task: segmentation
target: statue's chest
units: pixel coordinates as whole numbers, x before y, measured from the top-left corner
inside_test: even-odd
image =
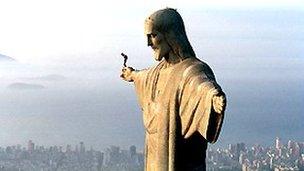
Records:
[[[170,68],[166,68],[168,69],[164,69],[159,72],[157,81],[156,86],[156,100],[158,101],[159,99],[166,90],[166,88],[168,84],[173,84],[169,82],[171,81],[169,81],[171,76],[172,76],[172,69]]]
[[[166,96],[166,91],[169,91],[167,87],[168,84],[170,84],[170,78],[172,73],[172,69],[166,68],[168,69],[163,69],[158,72],[156,81],[152,88],[152,93],[155,93],[153,98],[150,99],[152,100],[148,102],[144,109],[144,115],[143,119],[146,130],[149,134],[152,134],[157,133],[157,129],[160,121],[159,118],[163,118],[162,115],[167,115],[166,110],[167,112],[166,107],[168,103],[168,97],[164,97]]]

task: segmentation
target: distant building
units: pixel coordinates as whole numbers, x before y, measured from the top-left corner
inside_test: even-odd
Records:
[[[34,150],[35,144],[31,141],[33,140],[29,140],[28,143],[28,150],[31,154]]]
[[[115,163],[119,163],[119,158],[120,148],[116,146],[112,146],[109,148],[105,149],[104,157],[104,161],[103,165],[107,166],[111,166],[115,164]]]
[[[84,142],[80,142],[80,153],[85,153],[85,147]]]
[[[242,165],[244,163],[245,155],[242,151],[239,157],[239,164]]]
[[[282,145],[281,139],[278,137],[276,137],[275,143],[275,147],[277,150],[281,149]]]
[[[72,149],[71,145],[68,144],[66,147],[66,152],[69,153],[73,150]]]
[[[130,153],[131,157],[136,155],[136,145],[135,147],[134,145],[130,147]]]

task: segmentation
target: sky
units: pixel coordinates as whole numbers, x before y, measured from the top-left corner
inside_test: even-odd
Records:
[[[12,0],[8,1],[1,1],[0,19],[1,23],[0,34],[0,51],[21,61],[28,62],[42,62],[52,57],[52,61],[68,58],[68,56],[99,51],[110,43],[116,43],[107,41],[107,36],[122,34],[137,35],[142,35],[143,31],[143,19],[154,11],[161,8],[170,7],[176,8],[185,13],[195,10],[205,9],[234,10],[271,9],[276,10],[280,9],[303,10],[304,6],[301,0],[269,0],[265,1],[259,0],[252,0],[244,1],[238,0],[222,1],[218,0],[196,1],[163,1],[159,0],[141,1],[123,1],[115,0],[111,1],[89,0],[88,1],[80,0],[73,1],[69,0],[30,0],[26,1],[18,0]]]
[[[0,63],[0,146],[24,144],[30,139],[39,144],[50,145],[75,144],[82,141],[99,149],[112,145],[117,145],[127,148],[133,144],[142,149],[144,137],[141,114],[132,84],[121,81],[119,76],[123,61],[119,53],[124,52],[129,56],[128,65],[140,69],[156,64],[152,56],[152,50],[146,46],[146,40],[143,30],[144,19],[155,10],[167,7],[177,8],[184,20],[188,37],[198,57],[208,63],[215,73],[217,80],[227,94],[228,104],[223,130],[217,144],[225,144],[238,142],[272,144],[276,135],[288,139],[303,141],[302,126],[303,115],[301,108],[304,104],[303,89],[304,79],[302,75],[304,64],[304,4],[297,0],[265,1],[241,1],[233,0],[228,3],[223,1],[151,1],[62,1],[57,0],[49,1],[30,0],[26,1],[10,0],[12,1],[0,1],[0,53],[16,59],[16,63]]]

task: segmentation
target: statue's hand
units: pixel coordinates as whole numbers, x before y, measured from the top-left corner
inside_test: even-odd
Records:
[[[213,108],[216,113],[221,113],[225,110],[226,106],[226,98],[224,93],[220,93],[222,94],[215,95],[212,100],[213,104]]]
[[[134,76],[135,69],[134,69],[131,67],[124,67],[122,70],[122,74],[120,76],[122,79],[129,82],[133,82],[134,80],[133,76]]]

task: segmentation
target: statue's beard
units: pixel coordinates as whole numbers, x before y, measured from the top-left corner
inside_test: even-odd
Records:
[[[163,57],[163,54],[162,56],[159,49],[154,49],[154,57],[156,61],[161,61]]]

